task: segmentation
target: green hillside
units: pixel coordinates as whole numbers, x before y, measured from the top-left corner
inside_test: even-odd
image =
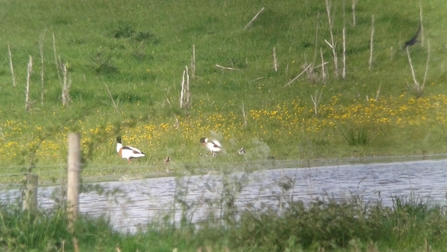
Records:
[[[121,173],[127,162],[118,157],[115,150],[115,137],[121,134],[125,143],[146,151],[147,157],[131,162],[136,171],[165,171],[164,158],[172,157],[171,170],[181,172],[185,169],[184,164],[254,162],[268,159],[289,160],[397,155],[433,154],[446,152],[447,94],[445,87],[447,56],[447,36],[444,26],[447,21],[447,3],[441,0],[423,1],[358,1],[354,7],[351,1],[333,1],[330,10],[332,30],[329,26],[325,1],[236,1],[145,1],[141,0],[119,1],[82,0],[78,1],[45,0],[29,1],[0,1],[1,32],[0,37],[0,82],[2,95],[0,101],[0,162],[7,173],[19,172],[22,167],[36,164],[38,172],[50,171],[52,167],[66,164],[66,140],[68,132],[77,131],[82,133],[83,159],[87,166],[112,167],[100,173]],[[224,151],[214,158],[199,144],[200,137],[215,137],[223,143]],[[180,108],[181,82],[186,66],[190,80],[190,107]],[[61,99],[65,65],[70,102],[64,107]],[[404,45],[418,30],[421,17],[423,26],[417,43],[403,50]],[[26,107],[25,98],[30,57],[32,57],[32,70],[29,80],[29,99]],[[238,155],[237,150],[243,146],[247,152],[244,156]],[[98,169],[91,168],[85,174],[98,175]],[[408,55],[414,68],[415,80],[412,75]],[[331,29],[335,48],[332,52]],[[11,73],[12,60],[15,85]],[[337,70],[334,58],[334,53],[337,57]]]

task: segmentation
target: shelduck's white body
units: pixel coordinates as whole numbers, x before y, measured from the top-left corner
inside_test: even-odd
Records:
[[[121,158],[126,159],[127,159],[130,164],[130,159],[136,158],[140,158],[145,156],[145,154],[143,152],[136,148],[129,146],[123,146],[121,141],[121,137],[117,137],[117,144],[116,148],[117,152]]]
[[[200,141],[208,150],[210,150],[213,157],[217,155],[217,153],[221,151],[222,149],[222,145],[216,140],[211,140],[207,138],[201,138]]]

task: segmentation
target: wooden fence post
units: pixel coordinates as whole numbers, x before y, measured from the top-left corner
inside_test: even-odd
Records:
[[[38,182],[38,175],[36,175],[28,174],[26,178],[26,185],[23,199],[22,204],[22,210],[26,211],[35,211],[37,208],[37,202]]]
[[[70,133],[68,136],[68,174],[67,197],[67,201],[69,224],[69,230],[73,230],[73,224],[76,219],[78,215],[79,209],[80,178],[81,166],[80,136],[80,133]]]

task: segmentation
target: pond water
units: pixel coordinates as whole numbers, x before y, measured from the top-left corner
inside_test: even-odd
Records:
[[[179,222],[183,212],[187,218],[195,222],[205,218],[211,214],[218,216],[225,203],[234,202],[235,208],[242,210],[249,208],[257,210],[269,207],[277,208],[291,200],[308,202],[318,199],[330,199],[342,200],[352,198],[353,195],[360,196],[368,203],[380,199],[383,205],[391,205],[394,197],[408,197],[413,196],[417,199],[442,205],[446,205],[447,189],[447,159],[442,160],[343,165],[306,168],[294,168],[267,170],[246,173],[242,172],[224,175],[220,174],[209,174],[200,176],[168,177],[123,181],[94,183],[101,190],[90,190],[80,194],[80,212],[92,216],[104,215],[110,218],[112,224],[117,230],[133,232],[150,221],[159,219],[167,215],[171,221]],[[39,206],[48,209],[54,206],[59,187],[40,187],[38,194]],[[0,199],[4,201],[18,196],[18,189],[0,192]]]

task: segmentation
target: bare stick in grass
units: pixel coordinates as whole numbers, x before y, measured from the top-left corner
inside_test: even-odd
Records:
[[[14,72],[13,62],[12,59],[12,55],[10,45],[8,42],[8,51],[10,63],[10,69],[12,76],[12,81],[14,88],[16,85],[16,80]]]
[[[44,82],[45,78],[44,73],[44,47],[45,29],[44,32],[39,38],[39,48],[41,60],[41,104],[43,107],[44,103]]]
[[[406,49],[406,51],[408,58],[409,63],[411,70],[412,75],[414,83],[414,85],[418,90],[419,85],[418,81],[417,81],[414,70],[412,63],[411,57],[409,52],[409,48],[408,46],[404,49]]]
[[[227,67],[216,64],[215,66],[218,68],[222,69],[223,70],[229,70],[236,71],[240,69],[235,68]]]
[[[195,45],[193,45],[192,47],[192,51],[191,68],[191,78],[195,78],[196,74],[195,76],[196,68],[196,60],[195,49]]]
[[[185,70],[183,71],[181,88],[180,101],[180,108],[184,108],[188,109],[190,105],[190,98],[189,81],[189,77],[188,68],[189,67],[185,66]]]
[[[331,17],[331,1],[329,0],[325,0],[327,14],[328,18],[328,22],[331,40],[331,42],[328,42],[326,39],[325,41],[329,46],[332,50],[334,63],[335,73],[336,77],[338,77],[338,59],[336,51],[336,44],[333,33],[333,20]]]
[[[273,64],[275,72],[277,72],[278,68],[278,66],[276,54],[276,49],[277,48],[273,47]]]
[[[25,99],[25,110],[28,111],[30,109],[31,105],[29,99],[30,82],[30,78],[32,73],[32,56],[29,56],[29,61],[27,69],[27,79]]]
[[[342,38],[343,47],[342,60],[343,65],[342,74],[342,79],[345,79],[346,77],[346,29],[345,12],[345,0],[343,0],[343,21]]]
[[[110,98],[112,101],[114,107],[117,113],[119,113],[118,107],[114,100],[110,91],[107,84],[104,82],[103,83],[105,86]]]
[[[351,5],[352,10],[353,24],[353,26],[356,26],[356,14],[355,9],[356,11],[356,5],[358,1],[359,0],[352,0],[352,7]]]
[[[62,80],[60,72],[60,65],[58,61],[58,58],[56,48],[56,42],[55,37],[53,32],[52,36],[53,40],[53,50],[55,59],[55,63],[57,71],[58,77],[61,83],[62,83]]]
[[[317,56],[317,51],[318,39],[319,23],[319,13],[318,11],[316,21],[315,42],[314,56],[313,60],[313,64],[315,67],[315,64]]]
[[[257,13],[251,20],[244,28],[245,31],[249,26],[250,28],[250,26],[259,15],[264,11],[264,7],[262,7],[260,11],[257,12]]]
[[[419,1],[420,11],[420,18],[421,34],[421,46],[424,46],[425,38],[424,30],[423,25],[423,17],[422,6],[421,1]]]
[[[427,41],[427,58],[425,71],[422,85],[420,89],[422,91],[425,85],[427,76],[429,63],[430,55],[430,45],[428,39]]]
[[[322,92],[322,90],[318,96],[318,90],[315,91],[315,96],[313,95],[311,95],[311,99],[313,103],[314,107],[314,112],[315,116],[318,116],[318,106],[321,100]]]
[[[254,82],[264,79],[264,77],[259,77],[257,78],[250,81],[250,82]]]
[[[324,83],[327,77],[325,68],[325,64],[326,64],[328,63],[324,61],[324,57],[322,48],[320,48],[320,53],[321,63],[322,61],[321,66],[321,76],[322,74],[321,78]]]
[[[378,89],[376,93],[376,102],[378,102],[381,88],[381,84],[380,84]]]
[[[244,127],[248,127],[247,126],[248,122],[247,124],[247,119],[245,111],[244,102],[242,102],[242,112],[244,123]]]
[[[306,68],[297,76],[289,82],[283,86],[285,87],[289,85],[298,79],[301,75],[305,73],[310,66],[311,68],[311,64],[308,64]]]
[[[342,60],[343,64],[342,76],[342,79],[345,79],[346,77],[346,29],[344,26],[342,31],[343,35],[343,53],[342,58],[343,56]]]
[[[68,106],[68,105],[70,101],[69,90],[72,82],[68,75],[68,70],[66,64],[62,64],[63,79],[62,92],[62,96],[61,94],[62,100],[63,107],[64,106]]]
[[[370,46],[370,54],[369,63],[369,67],[370,71],[372,69],[373,57],[373,50],[374,28],[375,18],[374,20],[374,15],[372,15],[371,28]]]

